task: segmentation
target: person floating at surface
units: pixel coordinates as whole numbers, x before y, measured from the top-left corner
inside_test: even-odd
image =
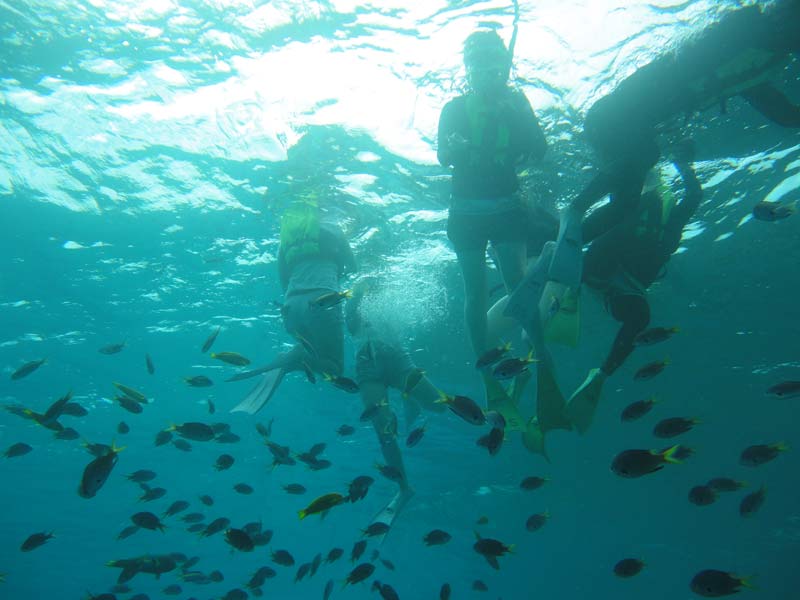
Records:
[[[588,111],[585,121],[585,135],[596,153],[600,172],[562,213],[559,237],[548,266],[548,277],[574,288],[581,282],[582,247],[604,233],[636,210],[647,171],[657,162],[659,155],[656,136],[671,125],[671,121],[688,117],[699,111],[718,106],[724,111],[727,99],[739,95],[768,119],[784,127],[800,127],[800,107],[794,104],[770,82],[779,76],[794,54],[800,51],[800,38],[797,34],[797,24],[800,20],[800,2],[796,0],[780,0],[767,10],[755,5],[727,12],[721,20],[685,43],[680,48],[649,63],[621,82],[615,90],[595,103]],[[588,209],[610,193],[611,201],[583,218]]]
[[[515,288],[523,276],[525,261],[526,213],[521,201],[516,170],[524,161],[540,159],[546,151],[546,141],[537,119],[524,93],[508,85],[512,56],[495,30],[479,30],[469,36],[464,43],[464,61],[469,91],[449,101],[442,110],[439,123],[437,157],[442,166],[453,167],[451,200],[447,228],[448,236],[453,245],[464,281],[465,303],[465,319],[469,338],[476,358],[482,356],[495,342],[488,339],[486,314],[488,302],[486,252],[488,242],[492,243],[505,287],[509,291]],[[485,372],[483,376],[490,410],[495,402],[506,397],[503,387]]]
[[[409,485],[398,441],[398,420],[389,403],[389,387],[402,392],[405,412],[405,426],[409,432],[420,413],[420,406],[430,411],[441,412],[445,410],[445,405],[437,402],[440,398],[440,393],[414,363],[404,348],[387,312],[397,309],[396,305],[390,308],[372,304],[365,307],[365,295],[370,284],[364,280],[354,286],[353,292],[345,307],[345,320],[348,331],[357,342],[356,359],[356,377],[364,407],[362,415],[372,421],[385,462],[384,474],[395,480],[400,488],[398,494],[377,516],[373,522],[379,521],[391,526],[393,519],[414,493]]]
[[[644,192],[637,212],[629,216],[610,231],[592,242],[585,256],[584,283],[602,294],[607,310],[621,325],[606,359],[599,369],[592,369],[585,381],[570,398],[566,413],[570,421],[580,433],[585,432],[591,424],[605,380],[617,370],[634,349],[636,337],[646,329],[650,321],[650,309],[647,297],[647,288],[665,275],[665,266],[680,244],[683,230],[702,201],[702,189],[691,164],[693,157],[693,150],[690,140],[685,140],[672,149],[674,163],[683,182],[684,196],[677,205],[669,189],[657,187]]]
[[[278,259],[279,279],[285,294],[285,300],[281,310],[285,330],[298,341],[288,352],[282,353],[266,366],[236,376],[229,380],[237,380],[262,374],[261,380],[239,405],[232,410],[254,414],[270,400],[287,372],[301,370],[312,376],[314,372],[334,376],[341,375],[344,365],[344,329],[341,303],[335,302],[330,306],[320,299],[340,296],[340,281],[348,273],[355,271],[355,261],[351,248],[338,226],[323,219],[316,198],[312,196],[295,199],[282,215]]]

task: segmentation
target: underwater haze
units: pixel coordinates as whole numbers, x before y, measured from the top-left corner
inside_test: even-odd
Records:
[[[688,583],[703,569],[717,569],[749,578],[742,598],[780,600],[800,597],[800,431],[800,398],[766,393],[776,383],[800,380],[800,215],[769,222],[753,217],[753,206],[765,200],[791,205],[800,199],[800,130],[776,127],[739,97],[684,120],[683,133],[693,137],[703,200],[661,280],[650,291],[652,323],[681,329],[664,344],[639,348],[606,384],[593,427],[585,435],[557,430],[547,437],[549,460],[526,449],[517,432],[507,432],[501,451],[493,457],[475,442],[484,432],[450,412],[426,415],[424,438],[411,449],[403,443],[410,428],[401,418],[399,437],[413,496],[382,540],[362,533],[398,488],[376,470],[382,454],[358,396],[291,372],[267,406],[255,416],[229,411],[246,396],[254,380],[227,382],[241,368],[211,357],[210,352],[237,352],[259,367],[294,344],[282,325],[277,261],[281,214],[293,198],[311,195],[347,235],[359,265],[356,277],[378,282],[368,309],[391,318],[411,356],[439,389],[484,400],[464,325],[462,278],[446,229],[451,178],[436,158],[438,117],[444,104],[466,87],[461,49],[468,34],[491,23],[508,44],[516,18],[512,1],[0,0],[0,405],[0,475],[0,598],[79,598],[111,592],[118,598],[321,598],[332,580],[331,598],[387,598],[373,583],[388,584],[403,599],[436,599],[447,582],[454,598],[667,600],[697,598]],[[512,81],[529,99],[548,140],[547,156],[522,174],[523,192],[555,212],[590,180],[595,163],[581,132],[587,109],[638,68],[750,2],[697,0],[548,0],[520,3]],[[600,299],[586,292],[582,298],[579,346],[553,349],[561,390],[571,391],[603,360],[617,328]],[[609,468],[616,454],[629,448],[660,449],[675,442],[694,449],[693,457],[640,479],[621,479]],[[200,536],[182,516],[202,512],[204,525],[225,517],[233,529],[258,521],[273,537],[250,551],[233,549],[223,532]],[[121,447],[108,479],[93,497],[81,497],[88,442]],[[375,478],[366,498],[299,520],[298,512],[323,493],[347,493],[348,483],[361,474]],[[108,562],[174,554],[179,564],[158,577],[143,571],[115,590],[122,571]],[[686,498],[692,487],[722,476],[746,481],[748,486],[701,507]],[[290,447],[294,456],[322,442],[327,468],[274,464],[266,441]],[[740,464],[740,453],[750,445],[783,443],[787,449],[757,469]],[[58,439],[45,411],[68,393],[79,408],[54,420],[79,432],[73,439]],[[653,439],[652,428],[660,419],[679,416],[700,421],[676,440]],[[473,548],[477,534],[514,546],[495,569]],[[650,414],[634,423],[620,423],[620,410],[652,394],[660,398]],[[780,87],[800,102],[800,65],[795,57],[781,73]],[[163,518],[164,531],[141,529],[122,537],[134,514],[145,511]],[[739,516],[741,498],[764,485],[764,505],[749,519]],[[297,568],[338,546],[345,554],[299,579]],[[195,422],[216,425],[212,441],[179,434],[181,424]],[[667,358],[665,373],[645,382],[633,379],[638,367]],[[614,565],[626,557],[646,563],[636,577],[615,576]],[[147,401],[125,409],[115,382],[142,393]],[[376,567],[366,582],[343,584],[359,562]],[[28,551],[20,548],[31,534],[52,532],[55,537]],[[675,170],[667,161],[658,164],[667,186],[680,190]],[[453,536],[442,545],[427,545],[422,538],[436,528]],[[139,469],[157,473],[144,487],[125,477]],[[353,341],[346,340],[345,375],[355,376]],[[548,478],[539,490],[523,490],[519,484],[529,475]],[[528,516],[548,512],[549,518],[537,532],[526,529]],[[246,585],[264,565],[277,571],[261,585]],[[294,566],[275,564],[271,552],[290,551]],[[368,542],[362,558],[351,562],[351,548],[361,538]],[[147,487],[167,490],[160,499],[140,500]],[[228,470],[214,468],[221,453],[236,459]],[[161,517],[175,501],[189,502],[183,512]],[[168,443],[155,445],[157,433],[177,427]],[[7,450],[19,442],[33,449],[17,456]],[[533,398],[525,397],[521,412],[532,415]],[[302,484],[305,493],[287,493],[288,484]],[[502,281],[493,268],[489,287]],[[399,392],[390,399],[401,415]]]

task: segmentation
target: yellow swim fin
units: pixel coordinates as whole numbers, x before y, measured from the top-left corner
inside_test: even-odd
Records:
[[[593,421],[595,413],[601,394],[603,385],[607,377],[600,369],[592,369],[583,383],[571,396],[567,407],[566,414],[579,433],[584,434],[588,429]]]
[[[501,414],[505,420],[506,424],[506,429],[513,430],[523,430],[525,427],[525,422],[515,403],[505,390],[502,385],[488,374],[484,374],[483,378],[486,390],[487,402],[488,410],[497,412]]]
[[[532,453],[542,455],[549,463],[550,461],[545,445],[545,433],[541,428],[536,417],[533,417],[528,423],[522,434],[522,441],[524,446]]]
[[[547,365],[545,360],[537,363],[537,418],[540,429],[544,432],[556,429],[572,430],[572,424],[566,414],[566,402],[559,388],[553,372]]]
[[[573,348],[578,345],[580,332],[580,288],[567,288],[560,297],[552,296],[552,302],[551,315],[544,326],[545,342],[562,344]]]

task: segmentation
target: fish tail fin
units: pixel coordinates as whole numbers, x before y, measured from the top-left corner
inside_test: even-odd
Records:
[[[789,449],[789,444],[784,441],[782,441],[777,443],[773,446],[777,451],[782,452],[783,452]]]
[[[307,514],[305,510],[299,510],[298,513],[299,520],[303,520],[307,515]]]
[[[660,453],[665,462],[669,463],[678,464],[682,464],[683,461],[674,457],[674,455],[681,447],[680,443],[666,449]]]
[[[439,404],[443,403],[448,404],[449,402],[449,397],[446,393],[441,390],[437,390],[439,397],[433,402]]]
[[[740,576],[734,574],[733,577],[738,580],[741,586],[753,590],[758,590],[757,586],[754,585],[753,580],[756,575]]]
[[[510,544],[507,549],[508,553],[512,553],[513,555],[516,545],[514,544]]]

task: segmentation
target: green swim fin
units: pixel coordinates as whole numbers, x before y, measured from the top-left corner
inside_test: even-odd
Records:
[[[603,385],[607,377],[600,369],[592,369],[583,383],[571,396],[567,408],[567,416],[579,433],[584,434],[589,428],[594,418],[595,413],[601,394]]]
[[[578,345],[580,333],[580,288],[567,288],[560,298],[553,298],[554,305],[552,315],[545,325],[545,341],[549,343],[557,343],[574,348]]]
[[[562,211],[559,230],[559,234],[548,273],[549,278],[576,289],[581,284],[583,259],[582,254],[582,214],[577,211],[568,208]]]
[[[276,368],[263,374],[261,378],[257,384],[239,404],[232,408],[230,412],[244,412],[250,414],[255,414],[265,406],[277,390],[286,372],[284,368]]]
[[[528,422],[527,426],[522,433],[522,441],[524,446],[532,453],[542,455],[549,463],[550,461],[545,445],[545,434],[539,425],[537,418],[535,417]]]
[[[573,425],[567,417],[565,400],[559,389],[554,373],[544,360],[537,364],[537,421],[542,432],[558,429],[571,430]]]
[[[539,302],[548,279],[548,273],[555,246],[554,242],[549,242],[544,245],[541,254],[536,261],[528,265],[523,279],[509,296],[503,314],[516,320],[527,331],[529,327],[539,327]],[[529,336],[534,337],[530,331]]]
[[[516,404],[498,381],[493,378],[488,374],[483,374],[483,377],[486,390],[488,410],[497,412],[501,414],[505,420],[506,424],[506,429],[513,430],[523,430],[525,427],[525,422]]]

